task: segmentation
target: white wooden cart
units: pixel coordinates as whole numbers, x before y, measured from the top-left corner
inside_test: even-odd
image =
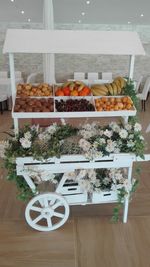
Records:
[[[83,193],[81,189],[78,185],[70,184],[66,184],[68,172],[78,169],[120,168],[124,167],[128,168],[128,180],[131,180],[133,162],[138,160],[135,155],[125,154],[111,155],[110,157],[100,158],[90,161],[81,155],[77,155],[64,156],[59,159],[52,158],[45,162],[41,161],[33,160],[33,158],[17,158],[16,165],[18,175],[22,175],[33,192],[36,189],[35,185],[29,174],[28,167],[32,166],[37,169],[55,173],[64,173],[64,174],[54,193],[49,193],[38,194],[28,203],[25,213],[26,219],[29,225],[35,229],[42,231],[49,231],[54,230],[63,225],[68,218],[69,214],[69,205],[82,205],[104,203],[112,203],[117,202],[117,194],[113,192],[105,192],[98,194],[94,193],[90,198],[87,194]],[[145,55],[145,53],[137,33],[133,32],[108,32],[92,31],[36,30],[8,30],[6,36],[3,52],[9,54],[11,80],[13,104],[14,106],[16,95],[14,64],[14,53],[51,53],[94,54],[117,55],[129,55],[130,60],[129,69],[129,78],[133,78],[134,62],[135,55]],[[54,108],[54,112],[44,113],[27,113],[23,112],[17,113],[12,110],[12,115],[16,132],[18,131],[18,119],[25,118],[58,118],[99,117],[111,117],[122,116],[127,121],[129,116],[133,116],[137,113],[135,109],[131,111],[85,112],[57,112]],[[123,222],[127,222],[128,207],[130,198],[126,197],[124,205]],[[46,224],[42,226],[39,222],[44,219]],[[60,206],[64,211],[58,212],[57,210]],[[149,155],[144,159],[149,160]]]
[[[128,181],[130,182],[132,178],[132,167],[134,161],[142,161],[142,159],[138,157],[137,158],[132,154],[114,154],[109,157],[97,158],[91,161],[87,160],[84,156],[80,155],[74,155],[62,156],[60,159],[56,158],[52,158],[42,162],[35,160],[31,157],[21,158],[17,158],[16,163],[17,175],[22,175],[33,192],[35,192],[36,187],[33,179],[31,179],[29,170],[32,166],[37,171],[45,171],[53,173],[65,173],[58,184],[57,183],[56,191],[52,193],[48,192],[41,194],[37,194],[28,204],[26,208],[25,214],[26,220],[31,227],[37,230],[42,231],[49,231],[54,230],[58,228],[64,224],[68,218],[69,214],[69,206],[74,205],[81,205],[115,203],[118,201],[117,192],[113,191],[107,191],[99,193],[94,193],[89,196],[88,194],[83,192],[78,184],[72,183],[67,183],[68,178],[67,173],[78,169],[90,169],[113,168],[127,168],[128,172]],[[127,195],[124,202],[123,221],[125,224],[127,221],[128,210],[129,202],[129,195]],[[146,161],[150,160],[150,155],[145,155],[145,159]],[[41,224],[42,220],[46,221],[45,225]],[[57,211],[60,207],[63,208],[61,211]]]

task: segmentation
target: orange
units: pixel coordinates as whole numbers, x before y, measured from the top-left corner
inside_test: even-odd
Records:
[[[128,99],[128,97],[123,97],[122,100],[123,103],[127,103]]]
[[[89,87],[85,86],[81,91],[85,94],[85,96],[89,95],[91,92]]]
[[[102,97],[101,100],[103,103],[107,102],[108,100],[106,97]]]
[[[131,109],[132,105],[131,104],[127,104],[126,108],[129,110]]]
[[[115,102],[115,98],[113,97],[112,97],[108,99],[111,101],[109,102],[114,103]]]
[[[73,96],[78,96],[78,91],[75,89],[71,91],[70,95]]]
[[[70,94],[70,88],[68,87],[64,87],[63,90],[65,96],[69,96]]]
[[[57,95],[55,96],[64,96],[64,92],[60,89],[58,89],[55,94]]]

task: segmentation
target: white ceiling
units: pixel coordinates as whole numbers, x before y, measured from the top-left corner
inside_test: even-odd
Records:
[[[135,25],[150,25],[150,0],[91,0],[89,5],[86,4],[86,0],[53,0],[54,8],[54,17],[55,23],[77,23],[81,19],[81,23],[88,24],[128,24],[128,21]],[[0,22],[27,22],[29,17],[31,20],[31,22],[42,22],[43,10],[43,0],[15,0],[12,3],[11,0],[0,0]],[[82,11],[86,12],[84,16],[80,15]],[[25,14],[21,14],[21,10],[24,10]],[[143,17],[139,16],[144,13]]]

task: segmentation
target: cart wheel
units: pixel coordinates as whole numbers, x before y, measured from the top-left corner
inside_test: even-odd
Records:
[[[69,206],[67,202],[62,196],[55,193],[44,193],[46,194],[41,194],[34,197],[28,204],[25,211],[25,217],[28,224],[33,228],[40,231],[51,231],[56,229],[62,226],[67,220],[69,216]]]

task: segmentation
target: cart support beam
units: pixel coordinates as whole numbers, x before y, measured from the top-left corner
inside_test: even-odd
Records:
[[[13,53],[9,53],[9,57],[10,71],[11,85],[12,94],[12,98],[13,106],[14,106],[16,94],[16,89],[15,78],[15,74],[14,61],[14,57]]]
[[[43,57],[43,61],[44,77],[44,81],[48,83],[52,84],[56,83],[55,78],[55,55],[53,54],[44,54]],[[44,28],[48,30],[53,29],[54,29],[54,16],[53,5],[53,1],[51,0],[44,0],[43,15]]]
[[[134,66],[135,60],[135,56],[134,55],[130,55],[129,69],[129,79],[133,79]]]

